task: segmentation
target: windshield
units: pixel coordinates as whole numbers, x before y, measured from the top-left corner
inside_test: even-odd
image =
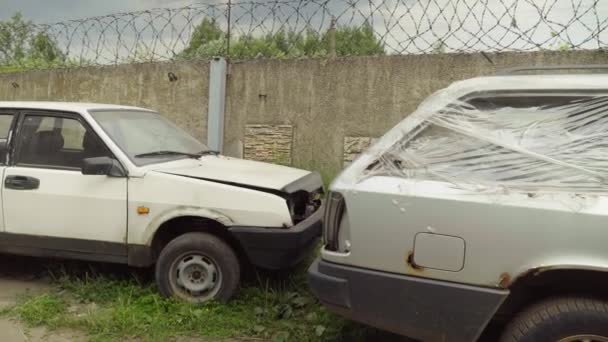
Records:
[[[123,110],[101,110],[90,112],[93,117],[110,137],[136,165],[143,165],[158,162],[191,157],[197,157],[209,151],[206,146],[191,136],[164,117],[156,112]]]

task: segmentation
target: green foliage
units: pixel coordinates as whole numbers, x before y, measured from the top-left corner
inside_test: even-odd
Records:
[[[65,55],[60,49],[55,41],[46,32],[37,32],[31,21],[25,21],[20,13],[16,13],[7,21],[0,21],[0,71],[17,71],[39,67],[54,67],[74,64],[74,61],[68,61]]]
[[[164,341],[176,336],[205,337],[213,339],[255,337],[277,341],[311,341],[360,340],[368,330],[330,313],[317,302],[307,289],[305,266],[286,277],[279,277],[260,274],[245,284],[236,298],[226,304],[210,303],[195,305],[161,297],[153,284],[137,282],[135,278],[97,276],[79,277],[66,274],[58,280],[57,289],[52,292],[28,298],[3,314],[16,317],[31,326],[42,325],[52,328],[69,328],[83,330],[94,340],[113,340],[136,339]]]
[[[86,65],[86,60],[82,60],[80,61],[72,59],[58,60],[50,61],[40,58],[26,58],[17,62],[4,65],[0,64],[0,73],[25,71],[34,69],[53,68],[70,67],[74,67]]]
[[[327,57],[330,53],[332,31],[321,34],[309,29],[302,32],[286,31],[280,31],[262,36],[245,35],[233,38],[231,42],[230,56],[239,59],[244,59],[262,57],[287,58],[300,57]],[[337,27],[333,33],[335,40],[336,56],[354,56],[385,55],[384,45],[376,36],[371,25],[366,23],[358,27]],[[195,29],[189,44],[177,57],[184,58],[207,57],[226,55],[226,35],[214,20],[204,19]]]
[[[287,166],[289,166],[291,163],[290,157],[288,152],[284,151],[279,151],[275,143],[272,149],[272,163]]]
[[[334,179],[342,170],[339,168],[337,169],[325,163],[313,160],[294,160],[292,166],[302,169],[313,171],[317,171],[321,174],[325,191],[326,190],[329,189],[330,184]]]
[[[21,13],[17,13],[11,17],[9,21],[0,21],[0,60],[4,65],[11,61],[20,60],[26,57],[26,49],[27,51],[26,43],[32,30],[32,24],[28,21],[24,21]]]
[[[338,56],[353,56],[376,55],[384,55],[384,48],[382,43],[376,39],[372,26],[366,23],[359,27],[338,27],[335,34],[336,40],[336,51]],[[329,42],[327,33],[323,38],[324,44],[328,46]]]
[[[31,37],[30,44],[30,49],[26,57],[35,60],[43,60],[48,62],[59,61],[65,60],[65,54],[61,51],[57,45],[47,33],[43,32],[38,32]]]
[[[445,43],[441,40],[438,40],[433,46],[432,53],[438,54],[445,53],[446,51],[446,47]]]
[[[568,51],[573,50],[573,46],[569,43],[565,42],[563,42],[559,44],[556,44],[555,49],[557,49],[559,51]]]
[[[9,313],[13,313],[20,319],[32,325],[47,325],[51,327],[55,327],[61,324],[62,315],[66,312],[66,304],[64,300],[56,294],[52,293],[50,294],[43,294],[39,296],[30,298],[9,312]]]
[[[205,18],[200,24],[196,26],[192,35],[189,45],[180,53],[178,57],[186,58],[199,57],[210,57],[223,55],[225,52],[225,34],[214,19]]]

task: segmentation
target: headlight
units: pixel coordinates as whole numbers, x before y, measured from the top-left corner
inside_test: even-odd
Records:
[[[343,196],[337,192],[330,192],[327,197],[324,221],[324,232],[323,237],[326,250],[337,251],[338,249],[338,236],[340,224],[345,210],[345,202]]]
[[[321,205],[322,189],[320,189],[312,192],[300,191],[296,192],[287,196],[287,203],[294,225],[312,215]]]

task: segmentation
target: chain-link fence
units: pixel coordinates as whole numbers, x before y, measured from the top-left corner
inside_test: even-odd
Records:
[[[478,52],[585,49],[608,48],[608,0],[303,0],[235,1],[116,14],[49,24],[32,24],[18,17],[0,23],[0,64],[4,69],[51,66],[100,65],[147,61],[202,58],[219,55],[240,59],[262,57],[288,58],[356,55],[413,54],[454,52]]]

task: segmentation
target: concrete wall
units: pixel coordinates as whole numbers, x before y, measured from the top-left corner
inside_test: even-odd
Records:
[[[380,136],[414,110],[421,101],[429,95],[457,80],[495,73],[497,69],[516,66],[535,65],[608,64],[608,52],[594,51],[579,51],[575,52],[548,52],[488,54],[487,58],[481,54],[455,54],[345,58],[332,60],[271,60],[236,63],[231,64],[227,91],[225,147],[229,153],[238,154],[247,124],[278,124],[293,125],[294,137],[291,157],[295,165],[317,168],[329,176],[341,169],[345,159],[351,158],[348,148],[353,144],[353,138],[362,137],[361,142],[354,142],[355,146]]]
[[[272,160],[267,151],[260,150],[260,146],[283,153],[285,148],[290,149],[290,156],[280,155],[280,161],[291,160],[294,165],[320,170],[327,175],[332,175],[341,169],[345,160],[352,159],[361,146],[367,146],[372,139],[380,136],[414,110],[425,97],[457,80],[494,73],[498,69],[515,66],[528,65],[608,64],[608,53],[600,51],[574,51],[570,52],[540,52],[526,53],[425,55],[343,58],[331,60],[313,59],[291,60],[259,60],[232,63],[228,68],[225,140],[225,153],[241,157],[244,151],[261,155],[266,160]],[[138,64],[110,67],[0,74],[0,100],[20,100],[91,101],[135,105],[156,109],[165,113],[199,139],[206,141],[206,127],[209,68],[207,62],[187,62]],[[251,134],[257,129],[267,133],[260,135],[259,141]],[[168,72],[174,73],[178,79],[170,83]],[[272,140],[276,140],[278,145],[273,147]]]
[[[182,62],[178,63],[149,63],[115,66],[117,67],[94,67],[0,74],[0,100],[74,101],[132,105],[155,109],[166,115],[199,139],[206,141],[206,137],[209,67],[208,62]],[[178,78],[174,81],[170,81],[168,75],[169,71]]]

